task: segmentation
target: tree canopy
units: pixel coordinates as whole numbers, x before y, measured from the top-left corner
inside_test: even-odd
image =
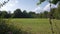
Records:
[[[49,1],[51,0],[38,0],[40,1],[36,4],[38,5],[45,1]],[[60,0],[52,0],[51,2],[54,4],[57,4]]]

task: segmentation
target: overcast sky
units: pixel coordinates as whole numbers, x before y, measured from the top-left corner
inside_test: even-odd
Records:
[[[23,10],[27,10],[27,11],[35,11],[35,12],[37,11],[37,12],[42,11],[43,8],[44,10],[48,10],[49,7],[49,2],[46,1],[42,3],[41,5],[37,6],[37,2],[38,2],[38,0],[11,0],[5,5],[2,8],[0,8],[0,10],[6,10],[6,11],[10,11],[13,12],[15,9],[19,8],[20,9],[23,11]],[[5,1],[5,0],[0,0],[0,3],[2,3],[3,1]],[[53,7],[54,7],[55,5]],[[6,0],[7,1],[7,0]]]

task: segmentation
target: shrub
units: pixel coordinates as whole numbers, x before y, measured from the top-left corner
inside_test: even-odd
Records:
[[[0,34],[27,34],[27,32],[25,31],[21,31],[23,30],[19,29],[12,25],[8,26],[8,23],[7,25],[5,20],[0,20]]]

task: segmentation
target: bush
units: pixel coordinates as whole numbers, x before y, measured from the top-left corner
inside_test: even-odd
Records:
[[[27,32],[25,31],[21,31],[23,30],[19,29],[12,25],[8,26],[8,23],[7,25],[5,20],[0,20],[0,34],[27,34]]]

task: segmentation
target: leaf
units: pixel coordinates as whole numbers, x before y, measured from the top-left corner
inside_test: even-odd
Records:
[[[0,3],[0,8],[4,6],[2,5],[6,5],[4,4],[8,3],[9,0],[6,0],[8,1],[4,1],[1,5]]]
[[[52,2],[53,4],[57,4],[60,0],[53,0]]]
[[[42,4],[41,3],[45,1],[46,0],[38,0],[40,1],[36,4],[38,5]]]

